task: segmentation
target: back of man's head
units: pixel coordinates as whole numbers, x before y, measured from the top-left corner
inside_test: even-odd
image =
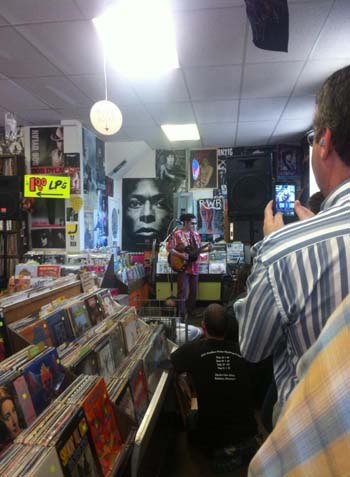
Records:
[[[205,329],[207,335],[217,338],[224,338],[226,333],[228,320],[223,306],[219,304],[211,304],[206,308],[204,312],[203,321]]]
[[[350,66],[346,66],[332,74],[324,83],[321,88],[317,97],[317,107],[314,119],[315,139],[318,143],[325,128],[329,128],[332,135],[332,145],[340,158],[346,166],[350,166]]]
[[[191,213],[185,213],[180,216],[180,219],[183,223],[188,222],[195,218],[195,215]]]

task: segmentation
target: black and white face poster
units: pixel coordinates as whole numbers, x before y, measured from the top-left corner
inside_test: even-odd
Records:
[[[136,179],[123,179],[122,192],[123,224],[122,247],[124,250],[135,251],[140,251],[150,249],[154,240],[159,242],[165,239],[168,225],[173,216],[173,195],[172,191],[165,187],[164,182],[154,178]]]

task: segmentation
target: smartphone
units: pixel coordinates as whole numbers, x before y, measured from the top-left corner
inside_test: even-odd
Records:
[[[296,189],[296,185],[293,183],[287,182],[289,183],[274,183],[274,213],[281,212],[283,216],[291,218],[295,218],[295,209]]]

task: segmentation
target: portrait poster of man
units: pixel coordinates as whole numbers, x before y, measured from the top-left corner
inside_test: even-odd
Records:
[[[215,195],[225,197],[227,197],[227,161],[234,157],[233,150],[233,146],[228,148],[220,148],[217,150],[218,166],[218,188],[215,192]]]
[[[64,145],[64,132],[63,127],[34,127],[30,128],[30,157],[31,173],[38,174],[58,174],[63,173],[64,161],[63,149]]]
[[[277,159],[277,177],[295,176],[300,175],[301,163],[301,153],[298,147],[294,146],[281,146],[278,148]]]
[[[197,230],[200,235],[223,235],[224,231],[224,201],[223,197],[213,197],[215,198],[201,199],[197,200],[197,216],[198,226]]]
[[[190,189],[216,189],[218,186],[217,159],[217,149],[209,149],[207,150],[194,150],[190,151],[190,181],[189,179]]]
[[[186,177],[186,150],[156,150],[156,177],[163,181],[172,192],[184,192],[187,190]]]
[[[159,242],[165,239],[168,225],[173,216],[173,194],[163,181],[155,178],[136,179],[132,178],[128,179],[123,179],[122,186],[123,233],[122,234],[122,249],[132,251],[151,250],[154,239]]]

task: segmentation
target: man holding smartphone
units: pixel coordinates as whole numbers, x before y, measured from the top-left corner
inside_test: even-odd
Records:
[[[254,266],[247,283],[247,297],[235,303],[235,312],[239,323],[240,347],[243,356],[249,361],[258,362],[272,355],[274,360],[274,375],[278,392],[278,404],[275,408],[277,414],[298,382],[296,366],[302,356],[316,340],[330,315],[350,291],[350,65],[333,74],[323,85],[318,96],[314,121],[314,136],[307,137],[313,146],[312,155],[312,165],[316,180],[325,199],[317,217],[295,200],[295,212],[300,221],[285,226],[282,213],[273,213],[273,200],[265,207],[264,228],[265,239],[253,246]]]

